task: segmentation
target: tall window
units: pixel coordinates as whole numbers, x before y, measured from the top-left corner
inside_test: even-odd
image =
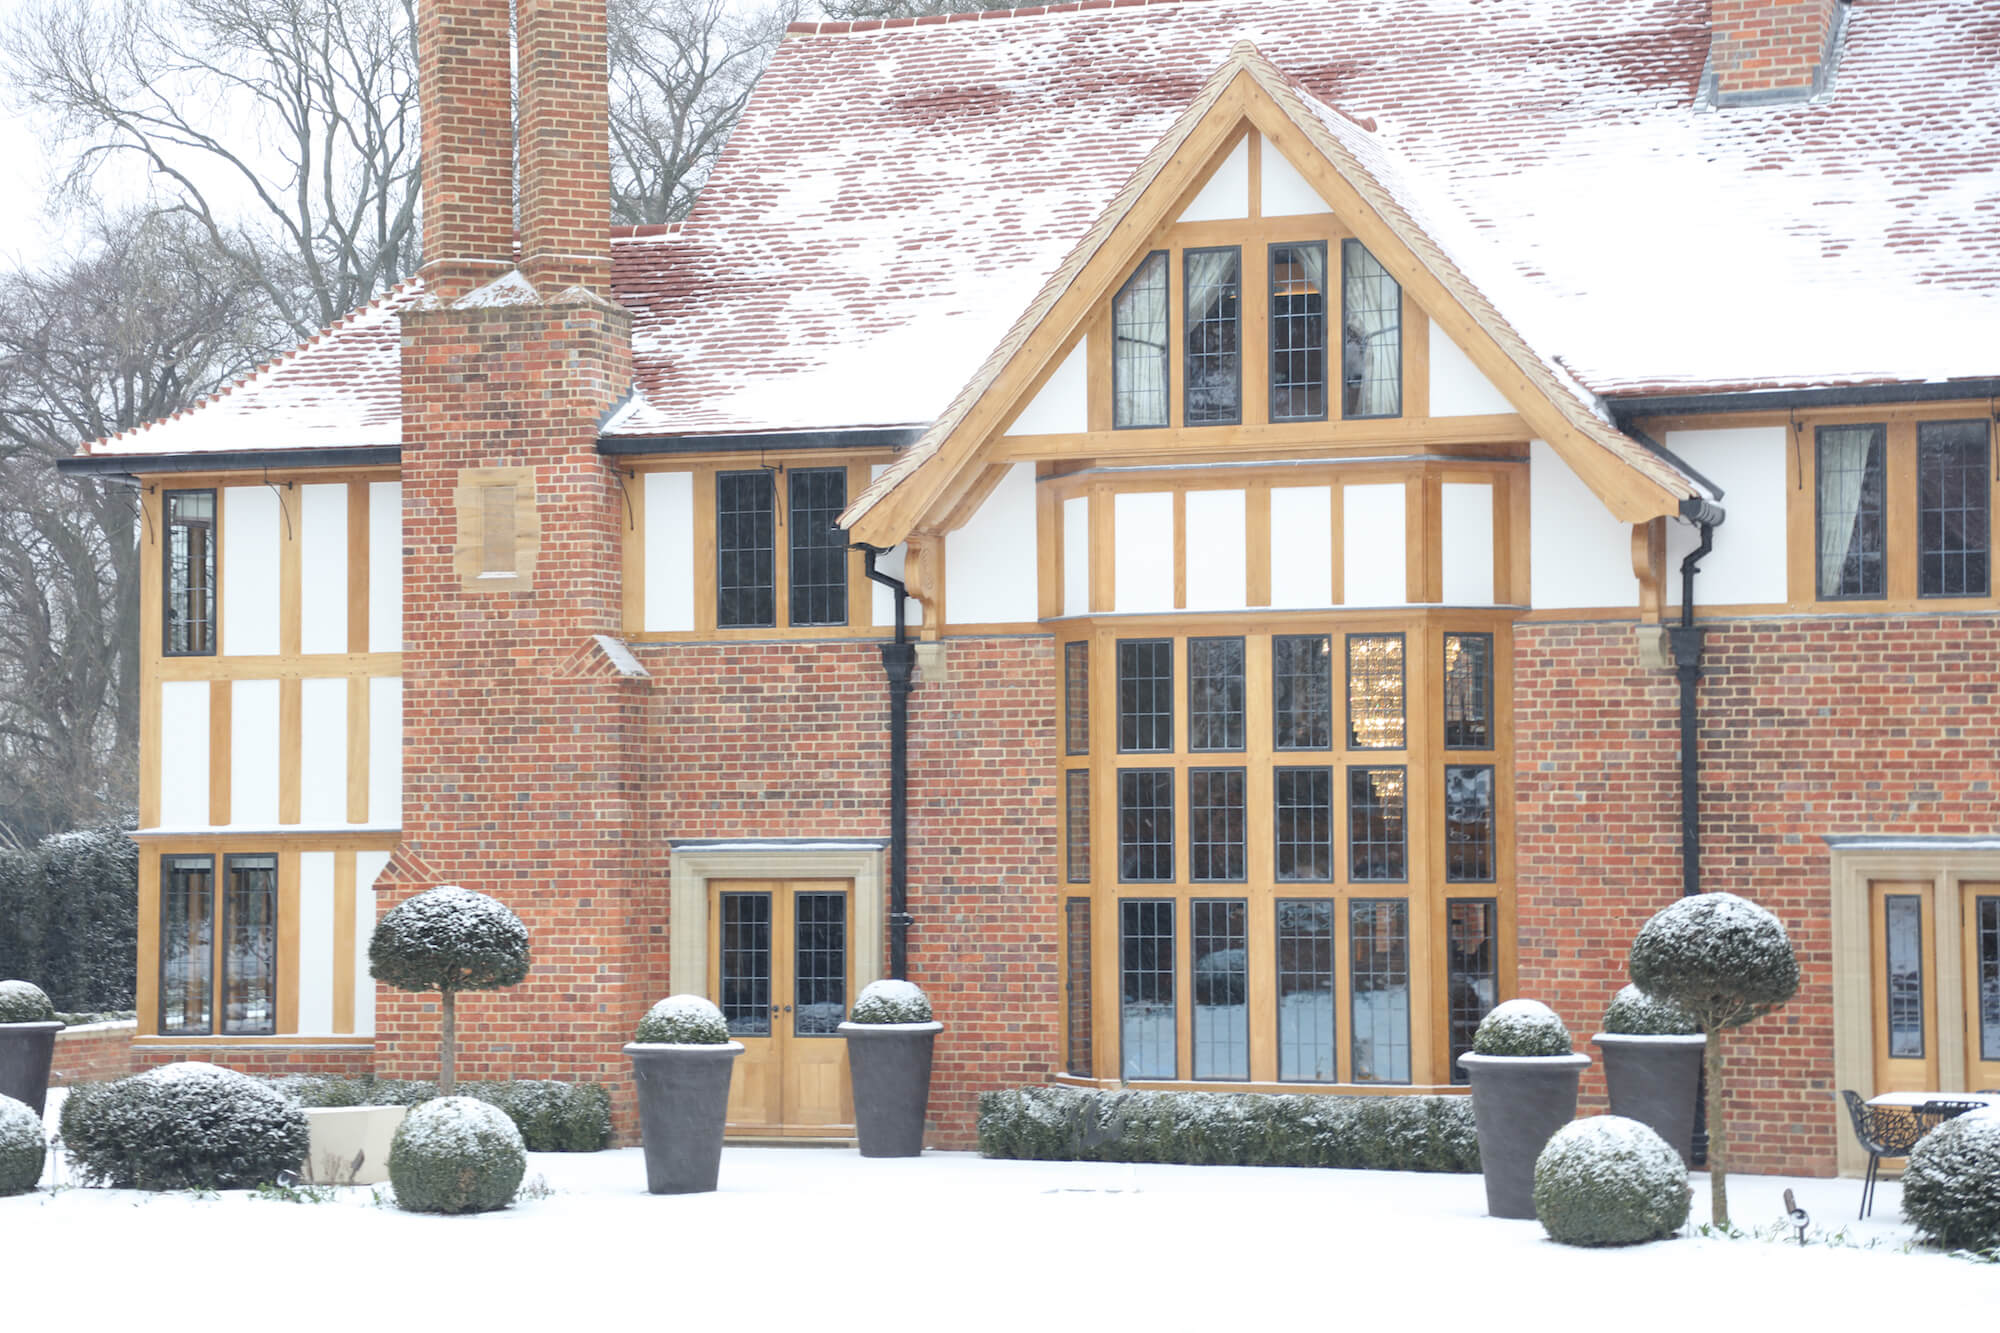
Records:
[[[1244,639],[1239,638],[1193,638],[1188,641],[1188,722],[1190,751],[1237,751],[1245,748]]]
[[[1885,896],[1888,1054],[1893,1058],[1923,1058],[1925,1054],[1925,1007],[1922,932],[1923,899],[1917,895],[1889,895]]]
[[[1072,769],[1065,772],[1065,791],[1067,859],[1066,872],[1068,883],[1088,883],[1091,877],[1090,786],[1090,773],[1088,769]]]
[[[1350,418],[1393,417],[1401,414],[1402,362],[1401,287],[1357,240],[1343,242],[1343,416]]]
[[[1357,749],[1401,749],[1405,741],[1404,663],[1404,637],[1400,634],[1374,635],[1347,635],[1349,747]]]
[[[1354,767],[1349,769],[1349,878],[1355,881],[1400,881],[1406,879],[1405,798],[1405,769],[1399,766],[1374,768]]]
[[[160,1031],[168,1035],[209,1035],[212,1030],[212,995],[214,947],[214,904],[213,859],[206,856],[169,856],[163,859],[161,893],[161,970]]]
[[[1240,323],[1241,319],[1241,259],[1238,247],[1184,250],[1185,310],[1185,358],[1184,423],[1189,426],[1239,423],[1242,419]]]
[[[1336,1081],[1335,903],[1332,899],[1278,900],[1276,933],[1279,1076],[1281,1081],[1328,1082]]]
[[[1445,811],[1446,873],[1449,882],[1490,881],[1495,877],[1496,835],[1494,812],[1494,768],[1490,765],[1447,765],[1444,785]]]
[[[772,473],[762,470],[719,473],[716,478],[717,514],[717,625],[721,628],[771,627],[775,625],[775,523]]]
[[[1115,428],[1168,426],[1169,384],[1168,255],[1164,251],[1149,253],[1113,301],[1113,416]]]
[[[1066,1009],[1066,1070],[1073,1075],[1088,1077],[1093,1073],[1092,946],[1092,903],[1088,897],[1069,897],[1065,902],[1066,946],[1065,973]]]
[[[1991,484],[1988,463],[1988,430],[1985,421],[1920,422],[1917,431],[1918,532],[1919,594],[1926,597],[1983,597],[1989,593],[1990,514]]]
[[[1493,701],[1492,635],[1448,633],[1444,637],[1444,742],[1447,749],[1489,749],[1493,747],[1492,716]]]
[[[1447,991],[1451,1077],[1453,1082],[1468,1082],[1467,1072],[1458,1064],[1458,1056],[1470,1050],[1479,1023],[1498,1002],[1497,909],[1496,900],[1452,900],[1447,907]]]
[[[1403,899],[1354,899],[1349,903],[1350,999],[1352,1018],[1351,1074],[1355,1082],[1407,1083],[1411,1081],[1409,940],[1408,903]]]
[[[1274,769],[1274,842],[1276,878],[1281,881],[1330,882],[1334,877],[1332,784],[1331,767],[1286,767]]]
[[[1324,420],[1327,414],[1326,333],[1326,246],[1322,243],[1274,245],[1270,249],[1270,418],[1273,422]]]
[[[270,855],[237,855],[226,858],[225,937],[222,964],[222,1007],[226,1035],[268,1035],[276,1032],[277,885],[277,857]]]
[[[1197,1079],[1243,1080],[1249,1078],[1247,909],[1243,900],[1193,900],[1190,924],[1193,977],[1193,1076]]]
[[[790,548],[789,621],[794,627],[846,625],[848,617],[846,540],[836,521],[846,506],[847,478],[845,468],[799,469],[788,473]]]
[[[1174,749],[1173,670],[1174,645],[1171,639],[1121,640],[1117,645],[1119,701],[1119,751],[1124,752],[1165,752]]]
[[[1245,878],[1246,852],[1245,808],[1245,771],[1241,768],[1195,768],[1189,770],[1189,878],[1195,881],[1240,881]]]
[[[171,656],[213,655],[216,651],[216,599],[215,490],[197,491],[171,491],[164,493],[165,563],[164,654]]]
[[[1879,598],[1886,594],[1885,555],[1885,428],[1879,425],[1820,427],[1816,433],[1817,519],[1817,585],[1820,598]]]
[[[1120,877],[1126,882],[1170,882],[1175,879],[1174,812],[1174,772],[1170,769],[1128,769],[1119,771],[1120,847]]]
[[[1065,678],[1065,754],[1080,755],[1089,753],[1089,645],[1087,641],[1079,640],[1066,644],[1064,652]]]
[[[1175,990],[1175,903],[1171,900],[1124,900],[1120,901],[1120,978],[1122,1070],[1126,1079],[1171,1079],[1176,1077],[1177,1033]]]
[[[1332,684],[1329,635],[1280,635],[1272,640],[1274,732],[1274,749],[1328,749],[1332,744]]]

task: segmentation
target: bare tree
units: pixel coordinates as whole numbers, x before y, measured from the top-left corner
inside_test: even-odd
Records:
[[[820,7],[829,19],[854,21],[933,16],[941,14],[962,13],[1009,7],[998,2],[988,3],[984,0],[821,0]]]

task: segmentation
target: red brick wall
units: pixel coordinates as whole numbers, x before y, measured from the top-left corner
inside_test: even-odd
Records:
[[[1995,823],[1995,754],[2000,752],[1999,617],[1972,615],[1721,622],[1710,631],[1701,701],[1703,887],[1740,893],[1775,911],[1789,928],[1802,968],[1801,992],[1784,1010],[1728,1037],[1731,1163],[1742,1170],[1831,1174],[1838,1126],[1832,1087],[1830,859],[1824,836],[1991,833]],[[1672,672],[1639,668],[1631,624],[1522,624],[1515,633],[1520,993],[1552,1004],[1577,1034],[1596,1031],[1605,1001],[1626,978],[1625,951],[1644,920],[1680,893],[1677,686]],[[1585,1085],[1592,1107],[1601,1110],[1601,1075],[1594,1068]]]
[[[270,1076],[305,1074],[327,1074],[351,1077],[367,1076],[373,1067],[373,1052],[366,1047],[340,1046],[292,1046],[274,1045],[207,1048],[179,1046],[171,1049],[141,1048],[133,1051],[134,1070],[144,1070],[166,1064],[187,1061],[204,1061],[250,1074]]]
[[[51,1086],[110,1081],[130,1075],[135,1069],[132,1045],[137,1023],[106,1023],[67,1028],[57,1034],[50,1079]]]
[[[1838,0],[1713,0],[1712,65],[1722,97],[1780,90],[1810,89],[1826,51]]]

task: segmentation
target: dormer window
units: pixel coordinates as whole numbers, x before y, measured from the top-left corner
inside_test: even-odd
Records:
[[[1242,421],[1241,365],[1241,255],[1238,247],[1186,249],[1184,259],[1186,373],[1185,378],[1184,423],[1188,426],[1236,424]]]
[[[1399,285],[1360,242],[1350,239],[1343,243],[1343,416],[1347,418],[1395,417],[1401,415],[1402,369],[1401,291]]]
[[[1116,428],[1168,426],[1168,344],[1168,254],[1162,250],[1149,254],[1115,297],[1113,305],[1113,415]]]

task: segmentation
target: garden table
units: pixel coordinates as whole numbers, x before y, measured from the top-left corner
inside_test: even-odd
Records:
[[[2000,1105],[2000,1094],[1985,1094],[1966,1092],[1925,1091],[1885,1093],[1869,1099],[1866,1104],[1871,1107],[1915,1111],[1931,1101],[1979,1102],[1991,1107]]]

